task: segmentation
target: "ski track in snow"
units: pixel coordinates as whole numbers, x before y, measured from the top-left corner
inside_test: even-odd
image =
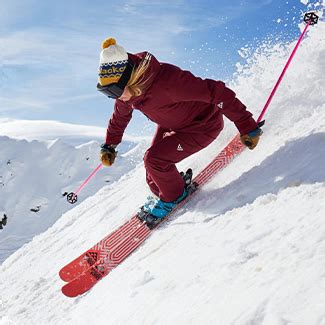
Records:
[[[269,109],[261,143],[253,152],[247,150],[220,173],[180,211],[149,238],[138,250],[88,293],[75,299],[66,298],[60,292],[61,282],[58,276],[60,268],[122,223],[142,204],[148,193],[143,165],[135,164],[129,172],[113,184],[105,187],[65,214],[47,231],[37,236],[7,259],[0,267],[0,324],[228,324],[275,325],[298,324],[325,324],[325,171],[324,167],[325,123],[325,73],[324,68],[325,56],[324,25],[320,24],[308,32]],[[294,44],[265,49],[257,54],[241,71],[233,85],[239,96],[257,115]],[[204,150],[179,164],[181,170],[191,165],[197,174],[231,138],[235,131],[231,123],[226,123],[225,130],[217,141]]]

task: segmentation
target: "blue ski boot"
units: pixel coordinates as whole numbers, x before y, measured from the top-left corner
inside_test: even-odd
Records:
[[[161,218],[161,219],[167,216],[176,206],[179,203],[187,197],[188,193],[188,192],[185,188],[181,196],[179,197],[174,201],[170,202],[166,202],[160,199],[156,199],[155,203],[154,205],[150,207],[146,204],[145,203],[144,209],[146,212],[154,216],[154,217]]]
[[[151,229],[158,225],[162,220],[164,218],[182,201],[196,189],[195,185],[191,182],[192,180],[192,170],[190,169],[185,173],[181,172],[181,176],[183,177],[185,185],[183,193],[174,201],[170,202],[166,202],[158,198],[149,197],[147,201],[138,214],[140,219],[146,222],[147,226]]]

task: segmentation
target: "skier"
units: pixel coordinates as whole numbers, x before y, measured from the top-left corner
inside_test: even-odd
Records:
[[[224,82],[196,77],[191,73],[171,64],[158,62],[154,56],[147,52],[132,54],[126,52],[123,47],[119,46],[114,38],[108,38],[102,44],[102,49],[100,56],[99,75],[97,89],[110,98],[115,99],[115,107],[107,129],[105,144],[102,145],[100,155],[103,165],[110,166],[114,163],[117,154],[116,147],[121,141],[124,131],[130,120],[134,109],[138,109],[158,125],[150,148],[145,152],[144,163],[146,170],[146,180],[151,190],[157,198],[153,204],[145,204],[146,211],[155,218],[163,218],[181,201],[189,194],[182,177],[176,168],[175,164],[206,147],[215,140],[223,128],[223,115],[234,122],[241,135],[242,142],[250,149],[254,149],[258,142],[262,131],[244,104],[238,99],[233,91],[225,86]]]

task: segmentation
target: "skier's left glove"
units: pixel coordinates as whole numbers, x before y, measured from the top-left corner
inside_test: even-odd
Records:
[[[106,166],[111,166],[114,162],[117,155],[117,151],[115,150],[116,146],[112,145],[103,144],[101,147],[100,155],[100,159],[103,165]]]
[[[260,128],[264,123],[264,121],[263,121],[259,123],[257,128],[254,130],[244,135],[242,135],[240,136],[241,142],[251,150],[253,150],[257,145],[259,141],[259,139],[263,132],[261,128]]]

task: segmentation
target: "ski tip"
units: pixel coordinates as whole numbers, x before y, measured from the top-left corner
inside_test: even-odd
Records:
[[[62,291],[63,295],[69,298],[75,298],[80,294],[73,291],[71,291],[68,289],[66,288],[69,287],[67,283],[66,285],[61,288],[61,293]]]
[[[75,298],[84,294],[90,290],[96,282],[91,282],[91,284],[87,283],[83,283],[80,278],[77,278],[65,284],[61,289],[62,294],[69,298]]]
[[[72,280],[68,273],[66,273],[62,268],[59,272],[59,276],[62,281],[67,282],[71,281]]]

